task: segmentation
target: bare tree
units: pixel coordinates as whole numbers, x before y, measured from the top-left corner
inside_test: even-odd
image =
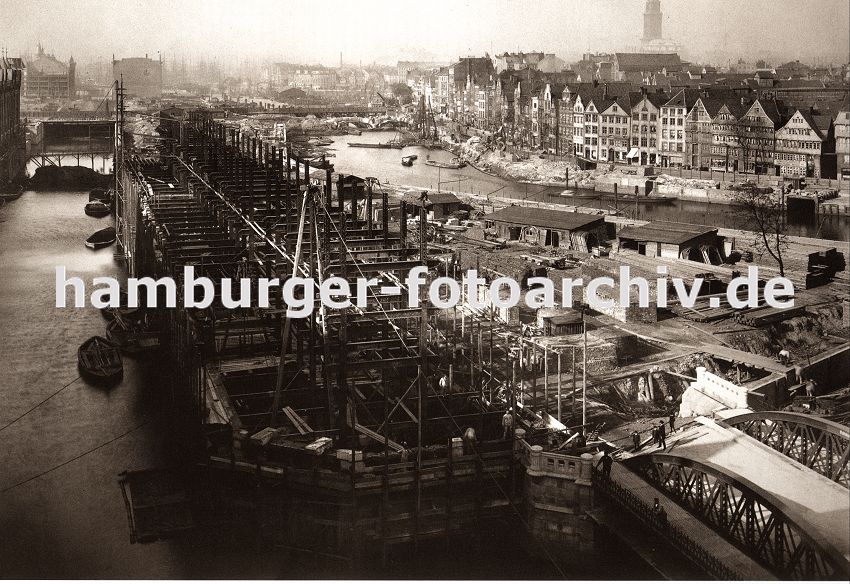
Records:
[[[748,222],[755,232],[754,246],[760,255],[767,253],[778,263],[780,275],[784,277],[784,265],[783,252],[788,249],[789,244],[786,231],[783,206],[780,198],[774,196],[772,189],[759,187],[751,184],[744,184],[733,196],[733,202],[741,208]]]

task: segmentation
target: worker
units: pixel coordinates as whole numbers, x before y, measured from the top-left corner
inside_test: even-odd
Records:
[[[576,439],[576,447],[579,448],[583,448],[586,446],[587,442],[585,435],[583,430],[580,430],[579,433],[578,437]]]
[[[669,416],[669,420],[670,433],[672,434],[675,430],[675,424],[676,416],[675,412],[671,412]]]
[[[636,430],[634,430],[631,435],[633,442],[634,447],[634,451],[639,451],[640,449],[640,433]]]
[[[464,454],[468,455],[476,453],[476,443],[477,439],[475,431],[472,427],[468,427],[463,434]]]
[[[444,392],[447,390],[448,386],[448,377],[444,374],[440,379],[438,383],[441,391]]]
[[[790,363],[791,357],[790,352],[786,349],[782,349],[779,353],[779,360],[781,364],[786,365]]]
[[[658,434],[659,438],[658,439],[660,449],[666,449],[666,435],[664,421],[659,419]]]
[[[613,461],[612,457],[611,457],[606,450],[597,465],[597,468],[600,463],[602,466],[602,476],[606,479],[610,479],[610,473]]]
[[[805,383],[805,389],[807,398],[813,398],[815,393],[816,387],[816,382],[812,379],[808,379]]]
[[[510,407],[505,413],[502,418],[503,434],[502,440],[507,439],[510,432],[511,432],[513,424],[513,419],[512,410]]]
[[[663,530],[666,530],[668,526],[668,522],[667,515],[666,511],[660,503],[658,498],[654,498],[654,503],[652,511],[655,517]]]

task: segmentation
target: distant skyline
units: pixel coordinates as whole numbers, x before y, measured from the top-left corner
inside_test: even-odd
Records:
[[[66,1],[29,0],[13,9],[7,9],[0,23],[0,43],[12,56],[34,52],[38,43],[64,61],[71,55],[79,62],[148,55],[154,58],[161,52],[165,61],[212,56],[222,63],[235,63],[244,59],[263,59],[338,65],[341,51],[346,63],[394,62],[399,59],[427,57],[447,61],[462,55],[522,50],[551,51],[571,62],[585,52],[620,51],[639,46],[645,0],[523,0],[399,2],[395,0],[325,0],[321,2],[298,0],[208,0],[107,2],[94,0]],[[683,57],[723,64],[730,60],[767,58],[773,61],[842,62],[850,61],[850,2],[846,0],[662,0],[664,36],[683,44]]]

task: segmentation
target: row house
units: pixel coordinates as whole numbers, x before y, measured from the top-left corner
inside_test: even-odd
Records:
[[[835,138],[832,120],[829,116],[814,116],[807,110],[797,109],[785,124],[776,131],[775,162],[781,176],[790,177],[811,177],[834,176],[835,172],[834,158],[835,150]]]
[[[681,167],[689,163],[688,156],[686,152],[686,137],[687,133],[686,120],[689,112],[700,95],[699,91],[694,89],[682,89],[661,107],[661,122],[660,145],[661,155],[660,166],[665,167]]]
[[[570,154],[574,154],[573,141],[574,126],[573,122],[574,108],[576,93],[567,85],[562,92],[560,102],[558,105],[558,131],[557,154],[561,155]]]
[[[685,127],[686,149],[688,153],[688,159],[686,164],[695,169],[708,169],[711,165],[713,138],[712,124],[723,104],[722,100],[704,93],[696,100],[686,116]]]
[[[740,155],[739,142],[739,119],[743,117],[744,112],[741,103],[732,99],[723,101],[711,123],[712,140],[710,150],[709,169],[714,170],[731,172],[737,169],[737,161]]]
[[[769,100],[756,99],[750,106],[737,125],[738,143],[740,150],[740,156],[738,162],[738,170],[752,173],[765,174],[774,169],[776,131],[781,127],[782,117],[776,102]]]
[[[559,111],[562,96],[566,85],[550,82],[545,85],[542,94],[542,108],[539,113],[540,129],[540,145],[546,152],[557,155],[561,154],[560,150],[559,133],[560,120]]]
[[[643,87],[640,92],[634,92],[630,94],[631,129],[630,138],[631,146],[627,156],[629,161],[641,165],[648,165],[652,166],[661,165],[659,141],[661,133],[661,107],[670,100],[664,92],[652,92]]]
[[[834,130],[835,146],[837,169],[838,173],[845,179],[850,179],[850,111],[845,106],[841,111],[837,112],[833,122]]]
[[[630,111],[628,96],[610,99],[604,96],[598,100],[593,99],[593,103],[599,112],[599,159],[611,162],[628,163],[627,157],[630,147],[629,141]]]
[[[478,91],[475,86],[481,87],[487,84],[495,84],[495,73],[492,61],[487,57],[464,57],[448,68],[448,95],[447,114],[456,121],[468,125],[474,125],[477,117],[477,103]]]
[[[535,147],[539,142],[539,123],[538,112],[540,104],[539,96],[542,89],[541,83],[538,79],[528,78],[519,81],[516,85],[514,93],[514,115],[513,138],[514,143],[522,147]]]
[[[442,67],[435,73],[435,89],[433,97],[432,106],[437,111],[444,114],[447,113],[450,96],[452,91],[450,82],[449,67]]]

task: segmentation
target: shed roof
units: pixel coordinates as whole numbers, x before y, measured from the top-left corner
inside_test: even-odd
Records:
[[[627,226],[618,232],[618,239],[627,239],[639,241],[645,241],[680,245],[702,236],[717,233],[717,228],[710,228],[706,226],[659,221],[655,221],[642,226]]]
[[[461,203],[460,199],[455,194],[441,192],[433,193],[429,192],[427,195],[428,207],[435,204],[444,204]],[[420,202],[421,191],[413,191],[403,196],[403,200],[408,204],[419,206]]]
[[[555,210],[513,206],[509,206],[484,216],[483,219],[498,222],[570,231],[580,230],[604,221],[604,216]]]

